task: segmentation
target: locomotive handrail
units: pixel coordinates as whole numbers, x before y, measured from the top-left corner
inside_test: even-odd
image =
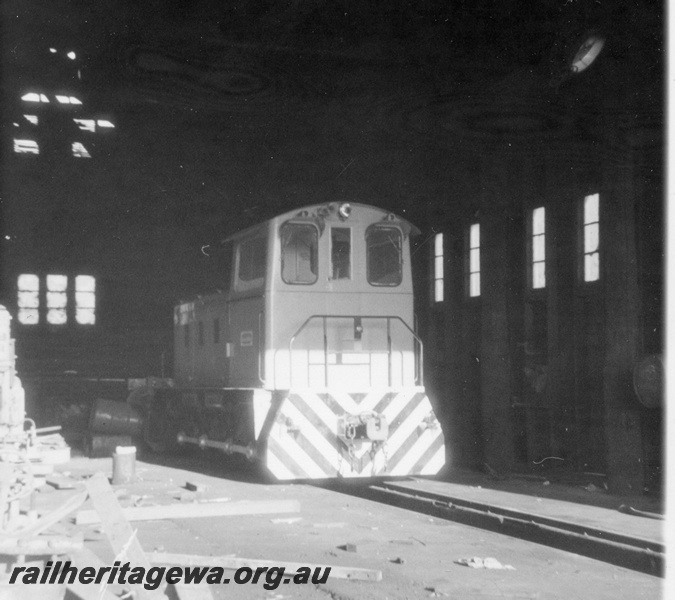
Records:
[[[289,356],[292,356],[293,346],[297,338],[313,319],[322,319],[323,325],[324,375],[324,381],[327,388],[328,386],[328,344],[326,323],[328,319],[386,319],[387,329],[388,381],[391,387],[392,364],[391,361],[392,350],[391,345],[391,320],[396,320],[402,323],[405,328],[409,331],[418,345],[419,349],[419,353],[415,353],[415,371],[414,378],[417,385],[423,386],[423,343],[421,339],[409,325],[400,316],[394,315],[313,315],[308,317],[289,340]],[[290,383],[292,384],[293,380],[293,361],[291,360],[289,364]]]
[[[258,378],[263,387],[265,386],[264,357],[264,335],[263,328],[264,324],[263,313],[264,312],[260,311],[258,317]]]

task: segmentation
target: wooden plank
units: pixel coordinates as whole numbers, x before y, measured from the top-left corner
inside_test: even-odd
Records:
[[[46,477],[46,484],[60,490],[65,489],[73,489],[79,486],[79,482],[72,479],[59,474],[52,474]]]
[[[37,556],[66,554],[81,549],[84,545],[82,534],[76,536],[48,535],[27,538],[25,537],[12,537],[8,536],[0,538],[0,554],[16,556],[37,555]]]
[[[136,531],[132,529],[105,475],[99,472],[89,479],[86,484],[91,500],[100,518],[103,530],[115,554],[115,559],[124,562],[128,561],[135,567],[144,567],[147,571],[151,566],[136,535]],[[137,600],[142,600],[159,597],[164,598],[164,594],[162,590],[148,591],[140,583],[130,586],[134,589]]]
[[[249,515],[287,513],[295,513],[300,512],[300,503],[296,500],[281,500],[279,501],[243,501],[224,503],[213,503],[181,504],[129,507],[122,509],[125,519],[129,521],[137,521],[210,517]],[[99,523],[100,521],[97,511],[84,510],[77,513],[75,522],[79,525]]]
[[[173,586],[179,599],[180,600],[213,600],[213,596],[210,587],[206,584],[200,583],[202,584],[174,584]]]
[[[12,536],[24,538],[30,536],[35,536],[44,531],[59,521],[78,508],[86,501],[88,494],[85,490],[68,499],[63,505],[51,512],[46,514],[33,523],[22,529],[10,532]]]
[[[317,568],[331,568],[329,577],[344,579],[370,581],[377,582],[382,580],[382,571],[362,568],[325,565],[268,560],[223,556],[218,557],[158,552],[154,552],[147,555],[150,562],[154,564],[160,564],[182,566],[220,567],[226,569],[234,570],[244,567],[248,567],[254,570],[259,567],[283,567],[288,574],[296,573],[299,568],[308,567],[313,570]]]
[[[76,580],[71,584],[66,584],[67,590],[81,600],[119,600],[118,596],[102,585],[86,584],[81,583]],[[83,549],[69,556],[71,566],[77,567],[78,571],[86,567],[93,567],[97,569],[106,566],[100,558],[89,549],[83,548]]]

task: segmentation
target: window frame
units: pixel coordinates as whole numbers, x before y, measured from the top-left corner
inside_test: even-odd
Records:
[[[600,190],[585,193],[578,205],[578,259],[578,282],[586,289],[592,289],[599,285],[603,279],[603,267],[602,252],[603,248],[602,223],[602,196]],[[597,279],[586,280],[586,258],[593,254],[597,254],[598,265],[597,266]],[[586,222],[586,202],[593,197],[597,197],[597,220]],[[588,252],[586,251],[587,235],[588,227],[597,224],[597,243],[595,249]]]
[[[541,294],[545,293],[550,284],[549,277],[550,256],[548,238],[549,220],[548,211],[546,205],[542,204],[528,209],[527,221],[527,286],[528,292],[535,294]],[[543,223],[543,230],[539,233],[535,233],[535,212],[539,210],[544,210]],[[543,274],[544,282],[542,286],[535,287],[535,266],[538,264],[543,264]],[[540,260],[536,260],[535,241],[537,237],[543,237],[543,258]]]
[[[311,222],[286,221],[280,225],[278,230],[280,249],[280,256],[279,260],[280,270],[280,275],[283,282],[288,285],[304,285],[302,286],[314,285],[318,281],[320,269],[319,262],[319,242],[321,233],[315,223]],[[284,273],[284,261],[285,257],[284,236],[284,230],[291,227],[308,228],[312,230],[315,236],[314,240],[315,242],[313,249],[310,249],[310,259],[309,257],[310,271],[315,278],[311,281],[301,281],[287,280]],[[314,264],[315,272],[311,271],[312,262]]]
[[[233,276],[233,291],[237,293],[243,293],[262,290],[265,286],[267,271],[268,247],[268,239],[265,231],[261,230],[236,240],[236,244],[234,253],[235,257],[235,262]],[[244,280],[241,276],[242,254],[242,249],[247,245],[255,242],[260,243],[263,251],[263,255],[261,263],[258,267],[261,272],[256,274],[259,276]]]
[[[76,326],[89,327],[96,325],[97,317],[97,288],[96,277],[88,274],[78,274],[73,277],[74,286],[73,295],[73,304],[75,312],[75,322]],[[82,300],[87,296],[91,296],[92,300],[92,306],[86,306]],[[91,280],[91,290],[87,289],[81,285],[86,280]],[[90,314],[91,317],[89,321],[83,321],[83,315]]]
[[[344,226],[331,226],[329,239],[330,247],[330,263],[331,281],[351,280],[353,271],[352,257],[353,255],[353,244],[352,227]],[[348,231],[348,245],[349,243],[347,266],[347,276],[335,277],[335,269],[334,252],[335,242],[334,233]]]
[[[366,228],[364,235],[366,254],[366,279],[369,285],[373,287],[397,287],[401,285],[403,281],[403,269],[404,263],[403,250],[404,234],[400,227],[393,224],[387,224],[375,223]],[[379,230],[392,230],[396,232],[398,236],[398,276],[397,281],[390,283],[383,283],[373,282],[371,278],[371,246],[369,241],[369,237],[373,232]]]
[[[445,251],[446,245],[445,240],[445,236],[443,232],[434,232],[432,248],[431,256],[432,254],[431,301],[432,306],[437,306],[442,305],[445,301]],[[440,254],[439,251],[439,244],[440,246]]]
[[[16,278],[16,287],[17,317],[18,323],[22,326],[31,327],[36,327],[42,323],[41,312],[42,307],[41,296],[43,287],[40,275],[33,273],[20,273]],[[32,282],[37,283],[37,286],[21,287],[21,279],[26,277],[30,278]],[[25,322],[22,317],[28,313],[35,316],[34,322]],[[29,294],[31,299],[30,305],[26,304],[25,300]],[[36,299],[36,303],[32,301]]]
[[[465,247],[466,251],[465,258],[465,295],[468,300],[477,300],[481,298],[482,294],[482,262],[481,258],[482,240],[481,224],[480,221],[470,222],[465,231]],[[472,294],[472,276],[478,274],[478,294]],[[477,260],[478,266],[477,270],[473,270],[472,265],[472,251],[477,250]],[[478,227],[478,244],[472,247],[473,241],[473,235],[474,227]]]
[[[45,322],[50,327],[61,328],[68,327],[70,320],[70,289],[71,281],[69,276],[61,273],[49,273],[45,275]],[[54,315],[60,315],[64,320],[53,322]],[[63,300],[62,304],[58,299]]]

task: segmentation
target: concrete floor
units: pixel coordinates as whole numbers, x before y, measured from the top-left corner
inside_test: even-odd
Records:
[[[208,465],[198,458],[190,470],[138,461],[136,465],[137,480],[130,485],[113,487],[122,506],[137,502],[148,506],[217,499],[244,500],[299,500],[300,513],[132,522],[143,550],[218,556],[226,555],[250,558],[373,569],[382,571],[381,582],[361,582],[329,578],[325,585],[282,585],[276,590],[265,590],[261,584],[211,586],[215,598],[276,600],[312,598],[355,599],[396,599],[442,597],[462,599],[497,598],[530,599],[653,599],[661,597],[661,579],[508,537],[347,496],[304,484],[283,485],[255,482],[243,472],[228,478],[218,465]],[[115,558],[100,525],[76,525],[64,522],[62,532],[83,531],[86,545],[108,565]],[[98,471],[111,475],[112,460],[76,458],[58,469],[78,481]],[[514,570],[473,569],[456,563],[460,558],[493,557]],[[56,506],[74,493],[70,489],[36,494],[36,509],[43,511]],[[186,481],[207,486],[197,497],[185,492]],[[355,552],[339,549],[347,544],[353,544]]]

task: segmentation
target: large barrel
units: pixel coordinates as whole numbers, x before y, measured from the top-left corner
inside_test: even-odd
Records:
[[[142,433],[143,425],[143,418],[136,408],[125,402],[121,402],[102,399],[97,399],[92,406],[89,422],[89,432],[110,435],[120,435],[137,436]]]

